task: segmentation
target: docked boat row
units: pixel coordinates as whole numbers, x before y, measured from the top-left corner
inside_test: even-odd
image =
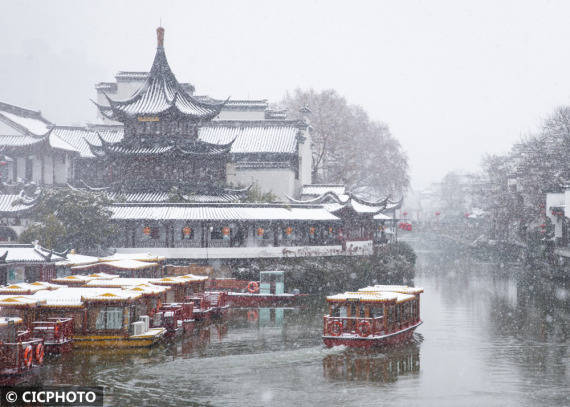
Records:
[[[0,286],[0,377],[21,374],[41,365],[45,354],[60,354],[75,348],[136,348],[149,347],[161,341],[184,335],[192,335],[197,327],[222,316],[229,307],[257,307],[283,303],[289,304],[300,295],[284,293],[283,271],[261,272],[260,281],[247,282],[231,279],[211,280],[206,276],[189,274],[156,278],[148,277],[128,277],[102,272],[83,275],[77,274],[53,278],[50,282],[41,281]]]
[[[375,285],[359,289],[355,292],[347,292],[327,297],[328,314],[323,317],[323,333],[322,337],[325,345],[329,347],[341,345],[367,348],[404,342],[410,339],[415,329],[423,323],[420,317],[420,295],[424,289],[415,287],[401,286]]]

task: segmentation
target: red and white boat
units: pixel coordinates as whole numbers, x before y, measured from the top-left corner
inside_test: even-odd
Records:
[[[162,327],[166,328],[166,332],[165,337],[175,337],[185,333],[189,333],[193,332],[195,323],[194,314],[194,302],[185,302],[183,303],[169,303],[161,304],[157,312],[153,315],[152,324],[153,327]]]
[[[255,281],[245,282],[245,288],[242,292],[230,291],[227,294],[227,304],[233,307],[275,307],[292,306],[297,305],[299,298],[307,295],[306,294],[292,293],[284,293],[284,271],[261,271],[259,282]]]
[[[185,302],[193,302],[194,306],[193,311],[193,316],[196,321],[206,321],[215,318],[220,318],[229,307],[227,300],[227,293],[220,291],[207,291],[202,293],[196,293],[189,297],[186,297]]]
[[[44,321],[36,321],[32,322],[32,336],[36,338],[40,338],[44,340],[45,352],[48,354],[61,354],[70,351],[73,345],[73,341],[74,327],[73,318],[48,318]]]
[[[327,347],[342,345],[353,347],[374,347],[405,342],[411,338],[415,329],[423,323],[420,317],[420,295],[424,289],[405,286],[391,286],[377,285],[364,288],[356,292],[348,292],[327,297],[327,302],[329,306],[329,313],[323,317],[323,341]]]
[[[28,373],[33,369],[43,364],[45,350],[42,338],[33,338],[30,331],[26,329],[22,319],[18,317],[0,317],[0,382],[4,382],[7,377],[22,375]]]

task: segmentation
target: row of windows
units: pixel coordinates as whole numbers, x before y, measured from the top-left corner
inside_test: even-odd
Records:
[[[326,238],[331,238],[336,236],[337,230],[331,226],[326,228],[310,226],[310,227],[297,228],[289,226],[278,229],[284,239],[293,239],[299,233],[308,233],[309,239]],[[212,240],[221,239],[227,239],[238,234],[242,237],[247,234],[247,229],[238,228],[236,229],[226,226],[212,227],[210,230],[210,237]],[[263,227],[258,227],[254,229],[255,236],[259,239],[274,239],[275,229],[266,229]],[[145,226],[142,233],[150,239],[156,240],[160,239],[160,226]],[[185,226],[179,229],[179,235],[182,240],[192,240],[195,236],[195,229],[191,226]]]

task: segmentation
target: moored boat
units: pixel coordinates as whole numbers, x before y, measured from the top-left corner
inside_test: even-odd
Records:
[[[43,364],[45,349],[44,351],[43,339],[32,337],[31,333],[24,324],[22,318],[16,317],[0,317],[0,378],[5,378],[9,376],[22,375],[30,372],[30,370]]]
[[[0,296],[0,315],[6,316],[11,313],[22,318],[26,326],[31,328],[34,321],[49,321],[53,318],[72,318],[73,330],[73,347],[102,347],[106,346],[127,347],[142,347],[151,346],[163,338],[166,332],[166,327],[151,327],[148,311],[148,304],[154,303],[153,296],[159,301],[158,297],[163,295],[162,290],[156,290],[152,287],[146,287],[139,289],[131,288],[76,287],[60,286],[55,289],[38,291],[31,295]]]
[[[305,295],[297,293],[284,293],[284,271],[261,271],[259,282],[253,280],[246,284],[246,289],[241,292],[231,291],[227,292],[227,304],[234,307],[265,307],[288,306],[296,305],[298,300]]]
[[[369,347],[400,343],[409,340],[412,336],[415,329],[421,325],[419,295],[423,292],[423,288],[418,288],[403,286],[382,286],[378,285],[364,288],[356,292],[348,292],[327,297],[327,302],[329,306],[329,313],[323,317],[323,341],[327,347],[342,345],[353,347]]]
[[[43,339],[46,353],[49,354],[61,354],[70,351],[73,345],[73,337],[74,329],[73,318],[48,318],[44,321],[36,321],[32,322],[32,336]]]

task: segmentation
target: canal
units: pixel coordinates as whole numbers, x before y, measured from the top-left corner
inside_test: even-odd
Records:
[[[561,406],[570,404],[568,338],[569,301],[567,287],[532,277],[528,271],[508,265],[483,264],[468,257],[446,257],[443,252],[419,250],[415,285],[426,288],[422,298],[422,316],[424,323],[416,333],[413,342],[402,346],[370,352],[356,351],[342,347],[327,349],[321,343],[323,300],[316,299],[304,310],[263,310],[257,313],[234,309],[226,321],[203,328],[198,336],[152,350],[76,352],[49,361],[38,377],[44,384],[101,385],[106,387],[106,405],[251,406],[310,406],[314,405],[371,406],[381,405],[400,406],[420,405],[437,406],[525,406],[544,405]]]

